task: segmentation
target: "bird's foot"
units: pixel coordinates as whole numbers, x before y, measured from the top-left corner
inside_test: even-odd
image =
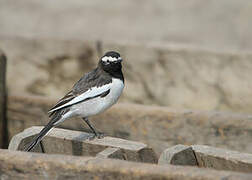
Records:
[[[100,139],[104,138],[105,136],[105,134],[101,132],[98,132],[96,135],[97,138]]]
[[[94,140],[95,136],[96,138],[95,134],[90,134],[88,138],[88,140]]]
[[[105,137],[105,134],[100,132],[96,132],[96,133],[91,134],[89,138],[87,139],[91,140],[95,139],[97,137],[99,139],[101,139]]]

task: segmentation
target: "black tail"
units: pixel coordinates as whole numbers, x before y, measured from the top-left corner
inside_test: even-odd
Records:
[[[32,150],[42,139],[48,132],[50,129],[54,127],[53,124],[49,123],[40,131],[40,132],[32,141],[25,149],[25,151],[29,151],[28,152]]]
[[[67,109],[61,109],[63,110],[59,110],[51,113],[49,116],[51,120],[50,121],[40,132],[32,141],[24,150],[27,151],[31,151],[42,139],[48,132],[51,129],[55,126],[56,126],[57,122],[63,117],[61,116],[69,110]]]

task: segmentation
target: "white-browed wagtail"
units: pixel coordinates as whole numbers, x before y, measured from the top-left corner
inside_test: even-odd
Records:
[[[116,103],[120,96],[123,90],[124,86],[124,77],[122,71],[122,64],[121,66],[122,59],[119,53],[112,51],[108,51],[105,55],[101,57],[96,68],[90,72],[85,74],[73,87],[72,90],[56,103],[56,105],[49,110],[50,121],[40,132],[24,150],[28,151],[32,150],[52,128],[56,126],[60,123],[67,119],[72,117],[77,116],[81,117],[87,124],[93,132],[95,137],[101,138],[103,134],[96,131],[94,127],[89,123],[88,117],[98,114],[104,111]]]

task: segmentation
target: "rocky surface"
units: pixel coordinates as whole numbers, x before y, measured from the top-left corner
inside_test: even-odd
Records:
[[[93,125],[100,131],[104,132],[109,136],[142,142],[153,148],[159,156],[165,149],[178,144],[190,145],[195,144],[203,144],[226,149],[235,150],[242,152],[252,153],[252,133],[252,116],[212,111],[199,111],[181,110],[164,107],[119,103],[107,111],[97,116],[90,118]],[[10,138],[27,128],[36,125],[45,125],[48,121],[48,116],[47,111],[56,101],[52,99],[32,96],[9,96],[8,101],[8,114]],[[77,118],[64,121],[60,127],[82,131],[87,131],[88,127],[84,124],[82,119]]]
[[[189,165],[194,166],[198,166],[197,161],[193,150],[192,147],[183,145],[177,145],[167,149],[163,152],[159,158],[158,163],[160,165],[172,164],[173,165],[183,165],[187,166]]]
[[[200,180],[204,179],[213,180],[249,180],[252,178],[252,174],[245,174],[227,171],[219,171],[207,169],[191,167],[184,167],[168,165],[166,166],[161,166],[149,164],[107,159],[101,158],[85,157],[81,157],[62,155],[53,155],[33,153],[27,153],[23,152],[2,150],[0,148],[0,178],[8,180],[9,179],[13,180],[18,179],[54,179],[58,180],[73,179],[113,179],[117,180],[120,179],[143,179],[150,180],[148,179],[167,180]]]
[[[192,147],[196,157],[199,166],[201,167],[212,168],[220,170],[224,170],[235,171],[243,172],[252,173],[252,154],[241,153],[239,152],[216,148],[207,146],[197,145],[193,145]]]
[[[0,36],[1,46],[6,52],[9,60],[7,82],[10,94],[22,93],[47,96],[55,98],[59,98],[66,94],[73,85],[82,75],[95,67],[101,53],[111,49],[119,51],[124,58],[123,69],[126,81],[126,85],[120,101],[123,102],[169,106],[176,108],[183,108],[203,110],[217,110],[239,112],[252,113],[251,91],[252,87],[251,75],[252,63],[252,54],[235,52],[215,52],[206,50],[163,45],[148,45],[105,43],[100,44],[93,41],[67,40],[43,39],[9,38]]]
[[[190,165],[207,168],[211,168],[219,170],[237,171],[240,172],[252,173],[252,154],[245,153],[212,147],[211,146],[199,145],[186,146],[184,145],[177,145],[172,147],[165,150],[161,155],[158,162],[159,165],[165,165],[169,164],[178,165],[183,165],[187,166]]]
[[[157,158],[153,150],[146,145],[140,142],[135,142],[117,138],[109,137],[105,137],[101,139],[97,139],[89,140],[92,135],[87,133],[76,131],[62,129],[58,128],[54,128],[44,137],[42,141],[42,145],[38,144],[37,148],[33,150],[36,152],[41,152],[51,154],[67,154],[71,155],[92,156],[106,157],[117,158],[130,161],[143,162],[153,163],[157,163]],[[25,131],[18,134],[13,137],[11,141],[8,149],[13,150],[22,150],[30,143],[32,138],[41,131],[43,127],[35,127],[37,126],[25,129]],[[111,148],[119,148],[118,152],[111,151]]]

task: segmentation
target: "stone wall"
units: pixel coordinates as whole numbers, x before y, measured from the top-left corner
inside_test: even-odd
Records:
[[[200,49],[196,49],[162,45],[155,45],[149,46],[133,44],[118,44],[100,43],[92,41],[40,39],[9,38],[1,37],[1,45],[7,54],[9,61],[7,81],[8,87],[10,94],[17,94],[25,93],[48,96],[56,99],[64,95],[83,74],[89,71],[96,66],[101,51],[105,51],[113,49],[119,51],[125,60],[123,64],[123,69],[126,81],[126,86],[120,102],[130,102],[144,104],[151,104],[181,108],[205,110],[216,110],[252,113],[252,103],[250,99],[252,98],[252,82],[250,78],[252,75],[252,55],[250,54],[236,52],[225,52],[221,53]]]

